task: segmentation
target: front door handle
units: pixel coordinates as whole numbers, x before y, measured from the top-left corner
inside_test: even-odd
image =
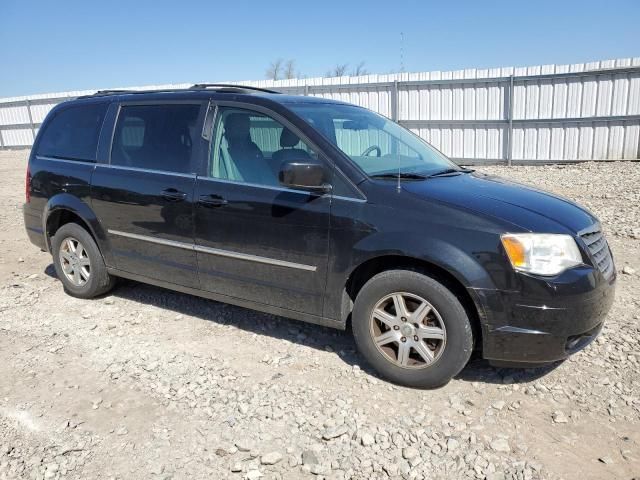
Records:
[[[199,198],[199,204],[205,207],[212,208],[224,206],[228,204],[227,200],[217,195],[212,194],[208,195],[201,195]]]
[[[174,188],[170,188],[163,190],[161,194],[163,198],[169,201],[176,202],[181,201],[185,199],[187,195],[187,193],[178,190]]]

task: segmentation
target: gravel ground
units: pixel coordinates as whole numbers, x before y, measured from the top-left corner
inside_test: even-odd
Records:
[[[360,479],[408,478],[451,479],[640,479],[640,296],[640,163],[583,164],[576,166],[482,168],[575,199],[595,212],[603,220],[620,272],[616,302],[598,341],[563,364],[536,370],[495,369],[476,359],[449,385],[433,392],[396,387],[379,379],[362,364],[349,333],[304,324],[124,280],[109,296],[88,302],[64,296],[48,256],[27,242],[21,215],[26,152],[0,152],[0,394],[0,478],[149,479],[187,478]]]

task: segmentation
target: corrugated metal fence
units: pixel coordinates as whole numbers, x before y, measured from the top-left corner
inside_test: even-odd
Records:
[[[597,160],[640,159],[640,57],[581,64],[460,70],[447,72],[406,73],[353,77],[295,79],[291,80],[239,82],[245,84],[276,89],[286,93],[318,96],[346,101],[372,109],[403,124],[451,157],[465,163],[537,163]],[[61,101],[95,91],[82,91],[59,94],[0,99],[0,148],[30,146],[40,124],[51,107]],[[143,88],[183,88],[189,85],[162,85]]]

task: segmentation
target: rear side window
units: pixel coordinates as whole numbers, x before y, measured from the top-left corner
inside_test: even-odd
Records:
[[[130,105],[121,107],[116,126],[111,152],[111,164],[114,165],[182,173],[188,173],[192,171],[193,142],[198,138],[198,121],[200,110],[200,104],[167,104],[165,105]]]
[[[37,149],[37,155],[63,159],[87,161],[95,161],[98,142],[101,127],[108,105],[104,103],[91,103],[93,104],[78,105],[65,108],[54,115],[45,125]]]

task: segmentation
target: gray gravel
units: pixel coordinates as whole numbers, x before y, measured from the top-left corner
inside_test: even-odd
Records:
[[[601,337],[590,347],[560,365],[529,371],[493,368],[476,359],[449,385],[433,392],[400,388],[380,380],[363,364],[348,333],[313,326],[131,282],[122,282],[110,296],[89,302],[65,296],[54,275],[49,256],[26,243],[20,211],[24,187],[25,153],[0,153],[0,354],[0,478],[88,479],[92,478],[387,479],[629,479],[640,476],[640,298],[637,293],[640,283],[640,163],[619,163],[553,167],[488,167],[481,169],[559,193],[587,206],[603,220],[621,274],[615,304]]]

